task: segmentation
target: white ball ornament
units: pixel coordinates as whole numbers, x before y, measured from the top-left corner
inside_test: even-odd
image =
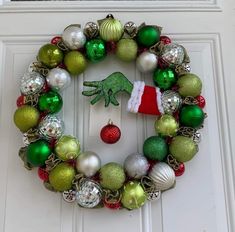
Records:
[[[76,50],[83,47],[85,45],[86,41],[86,37],[83,32],[79,25],[73,24],[74,25],[70,25],[64,29],[62,36],[62,39],[64,43],[68,48],[72,50]]]
[[[48,84],[53,90],[58,91],[62,90],[69,86],[71,82],[71,78],[69,73],[64,69],[58,68],[54,68],[50,70],[46,78]]]
[[[126,158],[124,162],[124,168],[128,176],[133,178],[138,179],[147,174],[148,168],[149,168],[149,164],[145,156],[142,155],[137,153],[133,153]]]
[[[137,67],[140,72],[145,73],[151,72],[156,69],[158,60],[158,57],[154,54],[147,51],[146,51],[142,53],[138,56],[138,57],[136,61]]]
[[[87,151],[83,152],[78,156],[76,165],[77,171],[83,174],[87,177],[90,177],[95,175],[98,170],[99,170],[101,166],[101,162],[99,156],[95,153],[90,151]]]

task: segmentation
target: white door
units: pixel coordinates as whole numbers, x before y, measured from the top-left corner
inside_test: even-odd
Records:
[[[43,231],[54,232],[116,232],[120,231],[145,232],[235,232],[234,169],[234,159],[232,152],[234,139],[235,113],[234,107],[235,89],[234,75],[235,71],[234,43],[235,39],[235,3],[231,0],[182,0],[170,1],[166,0],[152,1],[43,1],[12,2],[3,0],[0,9],[0,119],[0,145],[1,149],[0,186],[0,232],[39,232]],[[191,58],[192,72],[198,74],[202,79],[204,85],[203,94],[207,100],[206,112],[209,116],[202,131],[202,139],[199,152],[192,162],[186,163],[186,173],[181,177],[177,178],[177,184],[175,188],[163,193],[159,201],[148,204],[140,210],[129,211],[125,210],[117,211],[111,211],[107,209],[100,209],[88,210],[80,208],[74,204],[65,203],[60,195],[46,190],[37,176],[36,170],[29,172],[23,168],[23,164],[18,156],[18,150],[22,145],[22,137],[13,124],[12,116],[16,108],[15,101],[19,94],[19,80],[29,64],[35,57],[39,47],[50,40],[55,35],[59,35],[67,25],[74,23],[84,24],[89,21],[95,21],[105,17],[110,12],[124,23],[131,20],[137,23],[157,24],[163,27],[163,33],[169,35],[177,42],[185,46]],[[63,116],[66,126],[66,133],[73,134],[79,138],[84,150],[93,150],[101,156],[103,164],[112,161],[122,162],[127,155],[137,150],[141,151],[144,138],[154,133],[153,124],[155,117],[130,115],[126,111],[127,95],[121,96],[121,108],[105,110],[100,103],[94,108],[90,107],[88,99],[81,95],[83,80],[100,80],[115,71],[120,71],[126,74],[130,80],[139,79],[151,79],[146,76],[140,76],[135,70],[135,66],[124,65],[115,59],[109,59],[99,64],[91,66],[85,73],[74,80],[70,88],[65,91],[64,98]],[[95,114],[106,121],[110,115],[119,123],[123,136],[122,140],[116,145],[106,146],[101,143],[98,136],[99,128],[103,126],[104,122],[95,121]]]

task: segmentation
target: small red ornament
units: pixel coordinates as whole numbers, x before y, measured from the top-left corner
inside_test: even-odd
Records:
[[[143,52],[148,51],[148,48],[143,47],[139,47],[138,50],[137,54],[138,56],[143,53]]]
[[[165,68],[169,67],[168,63],[164,61],[161,57],[159,57],[157,67],[161,69],[167,69]]]
[[[171,43],[171,39],[169,37],[165,36],[160,36],[160,41],[164,43],[162,44],[170,44]]]
[[[175,174],[175,176],[179,176],[183,175],[183,174],[185,171],[185,167],[184,163],[180,163],[179,166],[180,167],[176,170],[174,170]]]
[[[59,36],[57,36],[51,39],[51,44],[55,45],[59,44],[57,43],[60,42],[62,38]]]
[[[206,104],[205,98],[202,96],[200,95],[196,97],[197,102],[198,101],[197,105],[201,108],[204,108]]]
[[[42,89],[42,92],[48,92],[50,89],[49,85],[47,83],[46,81]]]
[[[148,173],[152,170],[153,166],[159,161],[155,160],[152,160],[148,159],[149,166],[148,171]]]
[[[64,63],[62,63],[57,66],[62,69],[66,69],[66,67]]]
[[[119,202],[112,202],[114,203],[103,201],[105,202],[103,202],[105,207],[113,210],[117,210],[121,208],[121,203]]]
[[[25,97],[26,96],[22,95],[18,97],[16,103],[17,107],[20,107],[24,105],[25,103]]]
[[[113,144],[117,142],[120,138],[121,136],[121,132],[119,128],[110,121],[109,122],[106,126],[105,125],[102,129],[100,133],[100,138],[101,136],[102,141],[108,144]]]
[[[39,167],[38,170],[38,175],[40,179],[44,181],[48,181],[49,179],[49,173],[43,168]]]
[[[106,49],[108,53],[115,53],[117,45],[116,42],[112,41],[108,41],[106,44]]]

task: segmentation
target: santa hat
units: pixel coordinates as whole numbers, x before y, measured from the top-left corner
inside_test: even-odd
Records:
[[[160,115],[164,113],[164,111],[161,102],[161,93],[159,88],[151,86],[146,86],[144,82],[140,81],[136,81],[135,83],[134,81],[133,91],[132,89],[131,97],[128,102],[128,111],[135,113],[141,113],[155,115]]]

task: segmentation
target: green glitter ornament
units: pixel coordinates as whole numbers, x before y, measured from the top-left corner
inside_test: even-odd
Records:
[[[140,28],[137,34],[137,42],[141,45],[147,47],[153,46],[155,44],[160,40],[160,32],[158,28],[153,26],[145,26],[141,28]]]
[[[38,106],[40,111],[45,111],[49,113],[56,113],[60,111],[63,105],[63,101],[61,97],[58,92],[53,91],[49,91],[49,92],[42,94],[39,98],[38,102]]]
[[[198,148],[197,145],[191,138],[182,136],[177,136],[175,137],[174,137],[169,147],[170,153],[174,156],[177,161],[182,162],[186,162],[192,159],[197,152],[198,152]]]
[[[126,178],[124,170],[122,166],[116,163],[112,162],[110,162],[101,167],[100,172],[100,183],[102,187],[108,189],[112,190],[116,190],[120,189],[123,185],[125,181],[125,177]]]
[[[148,138],[147,138],[144,143],[143,148],[143,152],[146,157],[150,159],[155,160],[161,161],[167,156],[168,152],[168,147],[164,139],[158,136],[152,136]]]
[[[169,68],[163,70],[161,69],[157,69],[154,71],[153,78],[154,84],[160,88],[160,89],[167,90],[171,88],[176,82],[177,81],[176,78],[175,73]]]
[[[179,119],[180,117],[180,123],[185,126],[194,128],[198,128],[199,127],[203,124],[205,116],[203,111],[199,106],[195,105],[187,105],[189,106],[185,106],[181,109]]]
[[[89,41],[88,41],[85,46],[86,50],[86,54],[89,61],[90,60],[92,62],[98,62],[102,60],[106,57],[106,50],[104,41],[100,39],[93,39]]]
[[[36,166],[41,166],[45,165],[45,162],[48,158],[51,153],[52,152],[48,142],[47,142],[43,140],[38,140],[34,142],[29,144],[27,148],[27,160],[31,165]]]

